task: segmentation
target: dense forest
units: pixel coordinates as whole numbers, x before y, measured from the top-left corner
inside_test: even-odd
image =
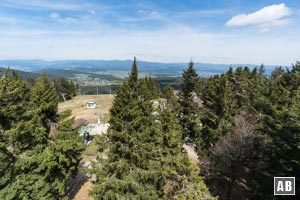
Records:
[[[80,158],[80,153],[83,149],[82,141],[74,130],[70,128],[73,118],[68,118],[68,113],[57,114],[58,97],[53,82],[43,73],[36,81],[25,83],[15,72],[10,77],[7,70],[1,78],[0,83],[0,156],[1,160],[0,165],[0,199],[61,199],[68,188],[68,181],[71,176],[77,173],[77,169]]]
[[[218,195],[220,199],[276,199],[273,195],[273,177],[278,176],[289,176],[296,177],[296,185],[299,184],[300,138],[299,132],[300,128],[300,63],[296,62],[291,69],[276,68],[270,76],[266,76],[263,65],[250,71],[249,67],[239,67],[234,71],[231,67],[226,73],[209,78],[205,83],[201,82],[191,62],[183,74],[184,81],[179,100],[178,113],[180,117],[183,135],[189,138],[194,145],[201,159],[201,174],[205,176],[205,181],[213,195]],[[200,97],[202,103],[197,105],[193,92]],[[297,188],[295,193],[300,192]]]
[[[141,84],[142,80],[137,78],[137,69],[135,61],[130,77],[118,91],[111,112],[110,129],[108,135],[103,141],[109,141],[109,160],[103,161],[104,165],[96,169],[99,179],[92,192],[96,199],[117,199],[123,197],[130,199],[152,199],[210,199],[206,186],[212,194],[220,199],[276,199],[273,193],[273,177],[278,176],[295,176],[297,182],[299,175],[299,153],[300,107],[299,103],[300,93],[300,63],[298,62],[289,69],[277,68],[271,75],[267,76],[263,65],[252,70],[247,67],[239,67],[234,71],[231,67],[226,73],[214,76],[205,81],[201,80],[191,62],[183,74],[182,90],[176,95],[171,86],[166,86],[163,91],[163,97],[168,101],[156,112],[160,113],[153,116],[149,100],[157,98],[146,94],[147,89]],[[182,158],[186,156],[186,152],[182,147],[183,142],[194,146],[200,158],[200,166],[201,172],[193,173],[179,166],[192,167],[193,163],[183,163]],[[190,174],[204,180],[206,185],[201,181],[197,183],[193,179],[189,178]],[[187,190],[192,185],[201,187],[196,190]],[[156,175],[152,170],[159,169]],[[183,176],[189,179],[184,181]]]
[[[296,177],[296,186],[300,183],[300,62],[296,62],[291,68],[277,68],[267,76],[263,65],[252,70],[247,67],[230,68],[227,72],[204,80],[200,79],[191,61],[183,72],[181,89],[178,93],[170,84],[161,90],[158,81],[150,77],[139,78],[136,58],[134,59],[129,76],[116,91],[110,114],[108,133],[97,140],[98,150],[107,152],[107,159],[100,158],[95,162],[91,171],[98,178],[89,194],[96,199],[218,199],[222,200],[259,199],[278,199],[273,193],[273,176],[289,176]],[[78,88],[70,81],[63,79],[52,81],[44,74],[34,81],[23,81],[15,72],[10,76],[7,71],[0,78],[0,199],[62,199],[67,192],[69,179],[78,172],[78,165],[83,147],[83,140],[70,127],[74,119],[69,117],[69,113],[57,113],[57,106],[61,93],[68,93],[70,97],[75,96]],[[195,148],[201,162],[197,166],[188,156],[183,144]],[[158,101],[159,105],[154,107],[154,101]],[[300,192],[297,186],[296,193]]]

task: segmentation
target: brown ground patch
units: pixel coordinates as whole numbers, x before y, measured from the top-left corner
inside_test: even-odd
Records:
[[[105,113],[109,113],[109,108],[111,107],[114,96],[109,94],[105,94],[101,95],[87,95],[77,96],[73,98],[73,99],[66,102],[59,103],[58,107],[58,111],[59,113],[64,111],[68,109],[72,110],[72,114],[75,118],[76,119],[82,118],[90,122],[96,123],[98,118],[98,115],[101,114]],[[86,108],[86,103],[91,101],[96,102],[97,106],[96,108],[92,109],[90,109]]]

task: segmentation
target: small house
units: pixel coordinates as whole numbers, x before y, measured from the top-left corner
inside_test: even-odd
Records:
[[[96,108],[96,102],[87,102],[87,108]]]

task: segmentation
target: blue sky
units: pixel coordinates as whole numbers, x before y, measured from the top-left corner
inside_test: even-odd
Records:
[[[41,59],[50,60],[73,59],[132,59],[134,55],[140,60],[164,62],[188,62],[191,58],[196,62],[222,63],[231,64],[235,63],[252,64],[262,64],[289,65],[299,59],[300,29],[300,4],[298,0],[277,1],[273,0],[185,0],[157,0],[153,1],[139,0],[47,0],[1,0],[0,7],[0,59]]]

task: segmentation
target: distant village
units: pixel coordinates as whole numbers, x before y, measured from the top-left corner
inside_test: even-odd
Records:
[[[78,82],[80,85],[87,86],[91,86],[104,85],[108,85],[109,83],[109,81],[103,79],[95,78],[94,79],[80,80],[78,80]]]

